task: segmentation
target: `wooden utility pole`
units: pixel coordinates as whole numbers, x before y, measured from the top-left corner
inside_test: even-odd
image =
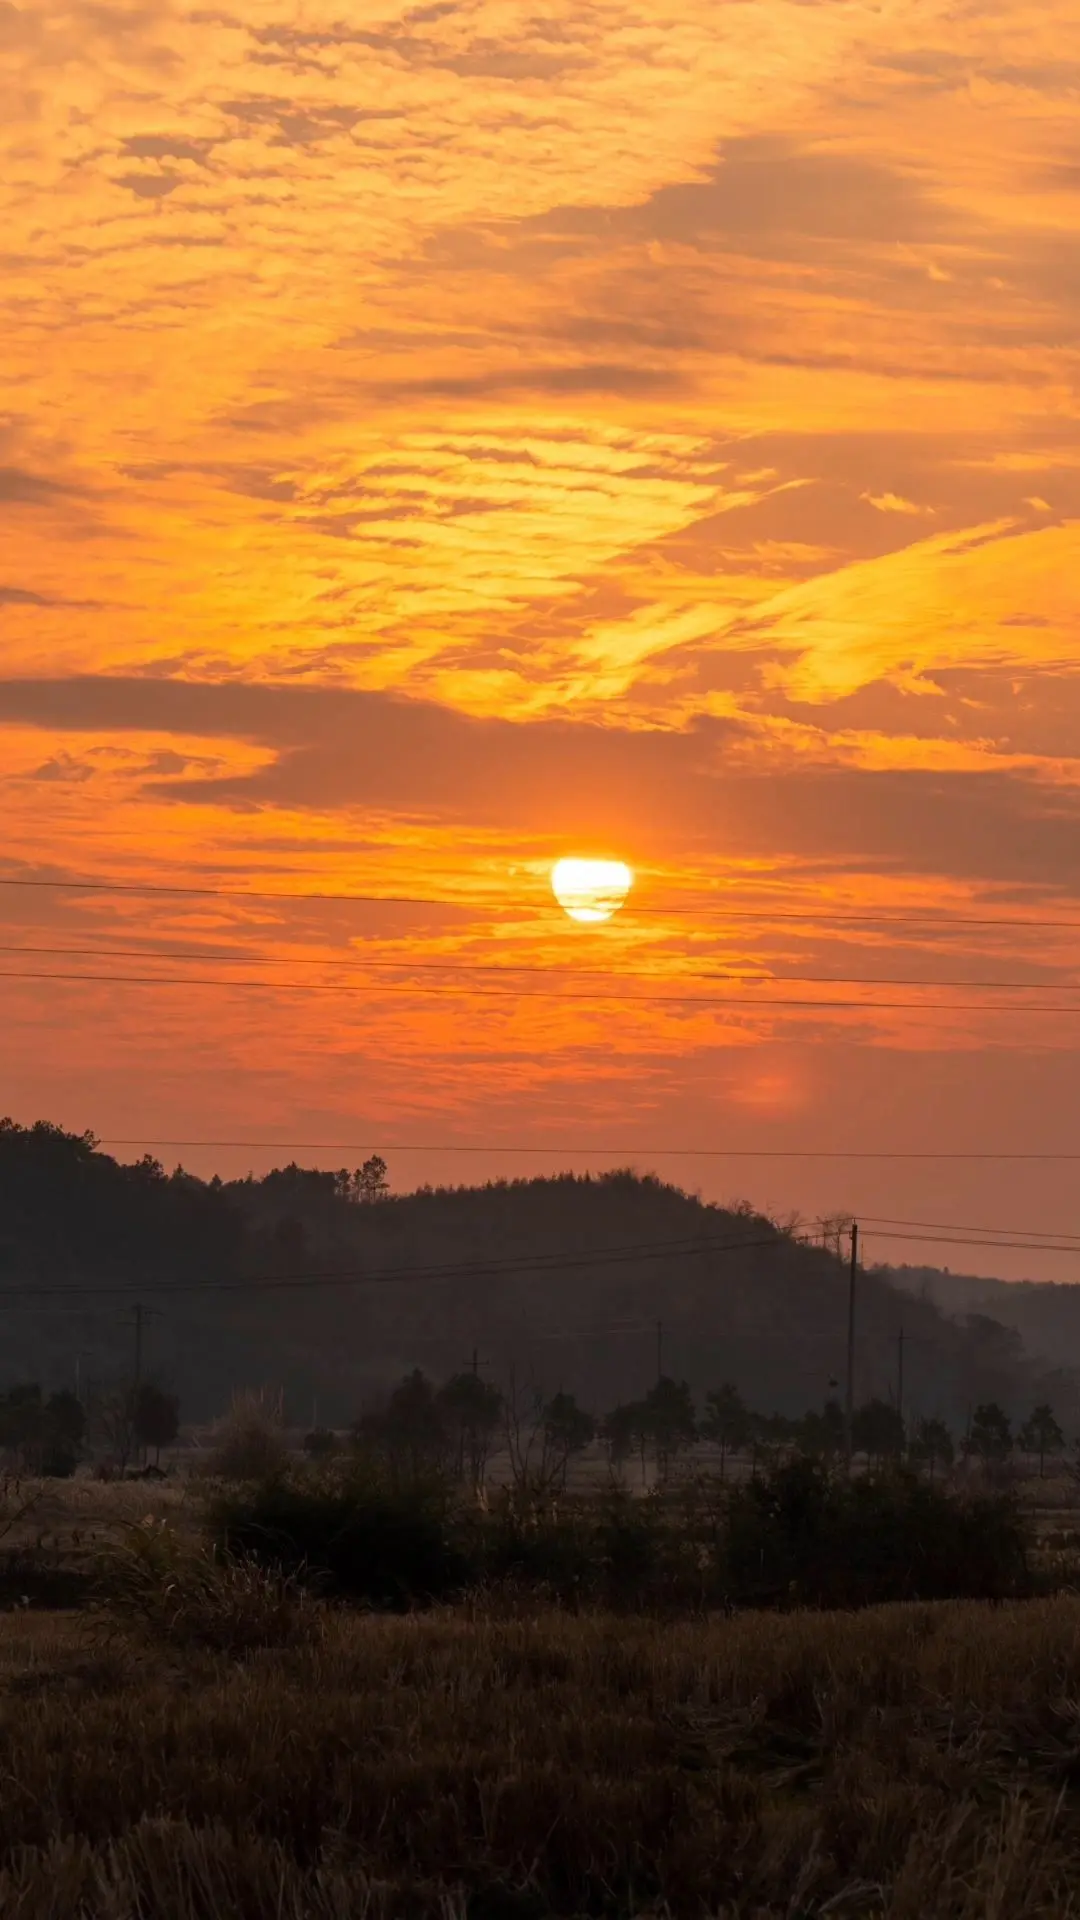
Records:
[[[897,1409],[900,1423],[901,1445],[901,1454],[905,1452],[904,1441],[904,1365],[905,1333],[901,1324],[897,1340],[898,1355],[897,1360]]]
[[[854,1219],[851,1224],[851,1241],[849,1277],[845,1417],[845,1449],[848,1473],[852,1470],[854,1447],[854,1364],[856,1289],[858,1266],[858,1224]]]
[[[134,1387],[137,1394],[141,1383],[143,1342],[143,1308],[141,1302],[136,1302],[134,1309],[134,1328],[135,1344],[134,1367]]]
[[[657,1384],[663,1379],[663,1366],[662,1362],[663,1352],[663,1323],[659,1318],[656,1323],[656,1346]]]

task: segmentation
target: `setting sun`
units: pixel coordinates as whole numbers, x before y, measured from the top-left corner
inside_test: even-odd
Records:
[[[581,923],[594,924],[608,921],[621,907],[633,882],[633,873],[623,862],[578,858],[564,858],[555,865],[550,879],[554,896],[569,917]]]

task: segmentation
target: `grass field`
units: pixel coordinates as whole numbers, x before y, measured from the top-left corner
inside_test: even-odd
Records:
[[[7,1614],[0,1621],[0,1908],[5,1920],[187,1920],[519,1920],[546,1915],[769,1917],[886,1916],[893,1920],[1063,1920],[1080,1912],[1080,1601],[1066,1597],[997,1608],[967,1603],[886,1608],[857,1615],[756,1615],[668,1624],[538,1613],[505,1618],[475,1607],[401,1618],[316,1613],[301,1642],[238,1659],[156,1645],[90,1615]]]

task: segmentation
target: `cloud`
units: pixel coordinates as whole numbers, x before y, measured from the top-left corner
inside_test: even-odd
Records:
[[[394,383],[396,394],[433,398],[495,398],[501,395],[532,393],[566,395],[654,393],[671,390],[684,383],[675,369],[589,362],[574,365],[494,368],[483,373],[426,377]]]
[[[895,493],[887,492],[880,495],[865,493],[859,496],[880,512],[914,516],[922,516],[934,510],[917,504]]]
[[[1026,771],[987,763],[983,771],[848,765],[754,754],[754,733],[740,720],[700,716],[685,728],[652,729],[545,719],[529,723],[472,718],[432,703],[358,691],[82,677],[74,680],[0,681],[0,721],[95,734],[130,731],[257,743],[269,750],[247,773],[141,784],[142,799],[247,814],[334,813],[383,825],[393,818],[558,843],[580,834],[633,857],[796,861],[819,870],[922,875],[1080,896],[1080,787],[1053,786]]]
[[[92,779],[96,770],[90,765],[66,753],[59,753],[32,771],[29,777],[33,780],[46,783],[82,784]]]
[[[180,176],[166,172],[158,174],[133,174],[119,177],[116,184],[140,198],[149,199],[161,199],[174,192],[181,183]]]
[[[34,472],[11,466],[0,466],[0,503],[34,505],[51,501],[69,494],[74,490],[70,486]]]
[[[37,592],[8,585],[0,584],[0,606],[7,605],[48,606],[57,604],[51,596],[41,594]]]

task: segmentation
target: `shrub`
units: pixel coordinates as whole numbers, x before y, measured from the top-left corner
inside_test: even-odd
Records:
[[[690,1611],[716,1604],[855,1607],[902,1599],[997,1598],[1031,1591],[1019,1518],[1007,1498],[960,1500],[911,1476],[834,1478],[819,1464],[803,1458],[741,1489],[702,1484],[673,1497],[634,1498],[618,1489],[594,1499],[529,1501],[508,1490],[485,1512],[466,1507],[437,1483],[405,1488],[360,1467],[301,1469],[251,1488],[220,1493],[210,1509],[211,1540],[217,1553],[247,1556],[334,1596],[398,1610],[452,1599],[474,1589],[525,1592],[577,1609],[596,1605],[622,1612]]]
[[[825,1607],[865,1606],[894,1599],[1001,1598],[1031,1591],[1020,1519],[1009,1498],[988,1496],[964,1500],[902,1472],[883,1478],[834,1478],[814,1462],[802,1458],[786,1464],[761,1481],[740,1488],[731,1495],[723,1557],[732,1597],[748,1604],[785,1600]]]
[[[288,1456],[281,1428],[280,1406],[270,1402],[264,1394],[245,1393],[235,1396],[229,1412],[218,1426],[215,1447],[206,1459],[205,1471],[214,1477],[228,1480],[262,1482],[283,1473],[287,1467]]]
[[[341,1476],[292,1475],[273,1479],[246,1493],[223,1493],[211,1504],[210,1535],[218,1550],[248,1556],[262,1566],[276,1566],[332,1595],[397,1609],[452,1597],[468,1586],[473,1569],[455,1530],[447,1498],[437,1485],[395,1492],[373,1478],[354,1471]]]
[[[42,1478],[70,1478],[74,1476],[79,1461],[75,1448],[66,1442],[56,1442],[44,1452],[41,1464]]]
[[[693,1608],[717,1592],[716,1560],[688,1512],[666,1507],[656,1498],[637,1499],[618,1488],[603,1496],[523,1508],[511,1498],[497,1504],[479,1527],[478,1554],[487,1581],[535,1586],[542,1594],[563,1604],[593,1604],[619,1611]]]

